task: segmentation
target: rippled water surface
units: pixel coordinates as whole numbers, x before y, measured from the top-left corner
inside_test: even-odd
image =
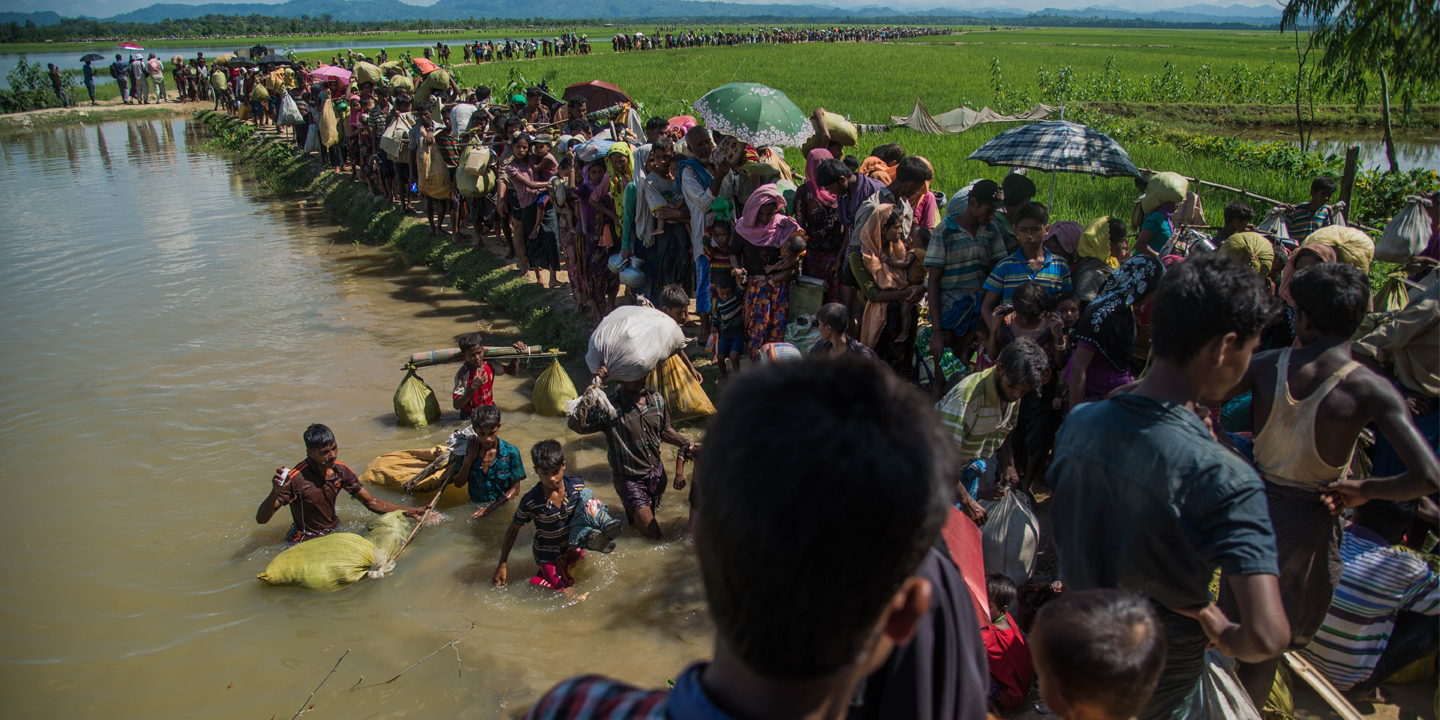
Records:
[[[303,458],[300,432],[311,422],[327,422],[338,434],[342,459],[359,472],[381,452],[438,444],[457,423],[417,430],[396,427],[390,404],[405,354],[452,344],[457,333],[506,325],[501,318],[382,251],[356,248],[337,235],[320,212],[296,203],[263,199],[229,160],[194,149],[201,140],[183,119],[42,129],[0,141],[0,195],[7,209],[0,225],[0,479],[10,512],[0,531],[6,553],[0,595],[0,713],[7,717],[290,717],[346,650],[351,652],[316,697],[313,718],[494,717],[516,713],[557,680],[578,672],[602,672],[654,688],[709,651],[713,636],[685,531],[685,493],[669,493],[659,516],[670,540],[657,545],[627,533],[611,556],[592,554],[577,574],[589,600],[577,604],[523,583],[534,571],[527,528],[512,554],[508,589],[489,586],[510,512],[473,523],[463,491],[442,501],[448,521],[422,531],[391,576],[326,593],[263,586],[254,576],[281,550],[286,511],[264,527],[253,522],[274,468]],[[505,415],[501,436],[523,450],[549,436],[564,441],[570,466],[618,511],[599,436],[576,437],[557,419],[532,416],[529,379],[497,381],[496,400]],[[392,684],[376,687],[462,632],[474,621],[477,627],[456,647],[439,653]],[[359,531],[371,513],[342,494],[342,528]],[[431,368],[421,373],[446,398],[453,369]],[[387,500],[410,503],[399,493],[378,489]]]

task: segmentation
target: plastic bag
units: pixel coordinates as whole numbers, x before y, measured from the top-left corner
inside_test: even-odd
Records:
[[[438,421],[442,415],[435,393],[415,372],[411,366],[395,392],[393,399],[394,410],[399,425],[407,427],[422,427]]]
[[[661,394],[671,418],[672,422],[713,415],[717,410],[682,358],[677,353],[661,363],[647,378],[647,387]]]
[[[469,145],[463,152],[459,162],[462,171],[455,173],[456,189],[465,197],[479,197],[490,192],[496,186],[496,177],[494,172],[489,170],[490,150],[481,146]],[[472,165],[476,166],[476,173],[470,172]]]
[[[1265,218],[1257,227],[1260,233],[1270,236],[1288,246],[1296,245],[1288,233],[1288,226],[1285,220],[1285,206],[1277,206],[1271,210]]]
[[[1145,214],[1157,211],[1160,205],[1166,202],[1180,203],[1184,201],[1188,192],[1188,179],[1174,172],[1162,172],[1152,175],[1148,182],[1146,191],[1139,200]]]
[[[765,344],[759,349],[760,363],[781,362],[805,359],[805,354],[793,344],[782,342]]]
[[[1020,493],[1012,490],[999,500],[982,503],[987,512],[987,521],[982,527],[984,546],[985,569],[987,573],[1000,572],[1011,578],[1018,587],[1028,581],[1034,569],[1039,542],[1040,527],[1037,518]]]
[[[569,543],[572,548],[588,549],[604,553],[613,552],[615,545],[613,539],[623,530],[623,526],[611,516],[605,503],[594,497],[593,492],[587,488],[581,491],[579,499],[570,527]]]
[[[413,80],[407,74],[398,74],[390,77],[387,82],[392,89],[398,88],[402,88],[408,91],[413,91],[415,87]]]
[[[1173,213],[1172,222],[1175,226],[1186,225],[1205,225],[1203,206],[1200,195],[1189,191],[1180,207]]]
[[[304,150],[307,153],[318,153],[321,148],[320,134],[317,124],[311,123],[307,132]]]
[[[559,362],[557,357],[536,380],[533,387],[532,400],[538,414],[557,417],[566,416],[566,403],[578,397],[578,393],[571,379]]]
[[[300,543],[278,554],[257,577],[271,585],[296,586],[308,589],[331,589],[356,582],[369,572],[375,561],[375,545],[364,537],[351,533],[334,533]]]
[[[619,381],[635,381],[645,379],[653,369],[685,345],[685,338],[678,324],[669,316],[654,308],[631,305],[617,308],[604,318],[590,336],[586,359],[589,369],[595,373],[603,364],[607,369],[608,378]]]
[[[1336,225],[1331,225],[1317,230],[1306,238],[1302,245],[1321,244],[1331,245],[1335,248],[1339,261],[1352,266],[1367,274],[1374,258],[1375,250],[1374,243],[1368,235],[1359,229]]]
[[[1424,250],[1429,239],[1431,220],[1425,208],[1431,206],[1430,200],[1420,196],[1412,196],[1401,210],[1386,224],[1383,234],[1375,246],[1375,259],[1393,263],[1404,263]]]
[[[429,144],[417,156],[418,189],[421,194],[434,199],[449,200],[452,196],[452,190],[449,173],[437,145]]]
[[[1409,305],[1410,291],[1407,281],[1407,274],[1402,270],[1388,274],[1374,297],[1373,307],[1376,312],[1384,312],[1400,310]]]
[[[430,100],[433,93],[442,92],[450,86],[450,75],[446,70],[437,68],[427,73],[420,84],[416,89],[414,95],[414,102],[421,102]]]
[[[282,93],[279,115],[277,119],[277,124],[291,126],[303,124],[304,121],[294,100],[288,92]]]
[[[821,340],[818,326],[813,315],[800,315],[792,322],[787,325],[783,341],[793,345],[807,352],[813,345]]]
[[[613,145],[613,141],[604,139],[593,138],[576,146],[573,150],[575,158],[585,163],[588,163],[605,156]]]
[[[1205,668],[1201,676],[1199,689],[1190,696],[1184,716],[1178,720],[1261,720],[1261,716],[1254,706],[1234,672],[1233,661],[1214,649],[1205,651]]]

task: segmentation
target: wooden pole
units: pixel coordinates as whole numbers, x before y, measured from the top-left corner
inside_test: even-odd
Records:
[[[1358,146],[1351,146],[1346,151],[1343,177],[1341,185],[1339,200],[1349,208],[1358,167],[1358,156],[1359,150]]]
[[[1289,205],[1287,203],[1242,189],[1202,180],[1195,178],[1185,178],[1190,182],[1209,187],[1235,193],[1247,198],[1251,198],[1274,205]],[[1368,233],[1375,234],[1382,231],[1351,221],[1347,217],[1347,224],[1351,227],[1358,228]],[[1347,175],[1350,179],[1351,185],[1353,185],[1353,172],[1348,172],[1350,155],[1347,151]],[[1143,172],[1150,173],[1155,172],[1147,168],[1139,168]],[[1358,153],[1358,148],[1352,148],[1351,150]]]

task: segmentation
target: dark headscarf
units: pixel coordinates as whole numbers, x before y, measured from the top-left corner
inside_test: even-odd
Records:
[[[1132,306],[1153,291],[1164,273],[1164,266],[1156,259],[1143,255],[1130,258],[1119,266],[1111,275],[1096,298],[1087,306],[1074,330],[1076,340],[1085,340],[1096,346],[1100,354],[1119,372],[1128,370],[1135,349],[1137,332]]]

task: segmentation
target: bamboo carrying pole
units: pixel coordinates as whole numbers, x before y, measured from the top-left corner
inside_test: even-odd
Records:
[[[1251,198],[1275,205],[1290,205],[1285,202],[1271,198],[1243,189],[1203,180],[1197,178],[1187,177],[1187,181],[1204,186],[1239,194],[1243,197]],[[1380,230],[1347,220],[1347,224],[1352,227],[1358,228],[1368,233],[1374,234],[1381,232]],[[1141,168],[1142,172],[1149,173],[1156,172],[1146,168]],[[1347,177],[1349,172],[1349,155],[1347,151]],[[1353,176],[1350,181],[1353,186]],[[1358,153],[1358,148],[1354,148]]]
[[[1283,655],[1284,662],[1294,673],[1302,679],[1340,716],[1341,720],[1365,720],[1340,692],[1317,670],[1305,658],[1294,652],[1288,652]]]

